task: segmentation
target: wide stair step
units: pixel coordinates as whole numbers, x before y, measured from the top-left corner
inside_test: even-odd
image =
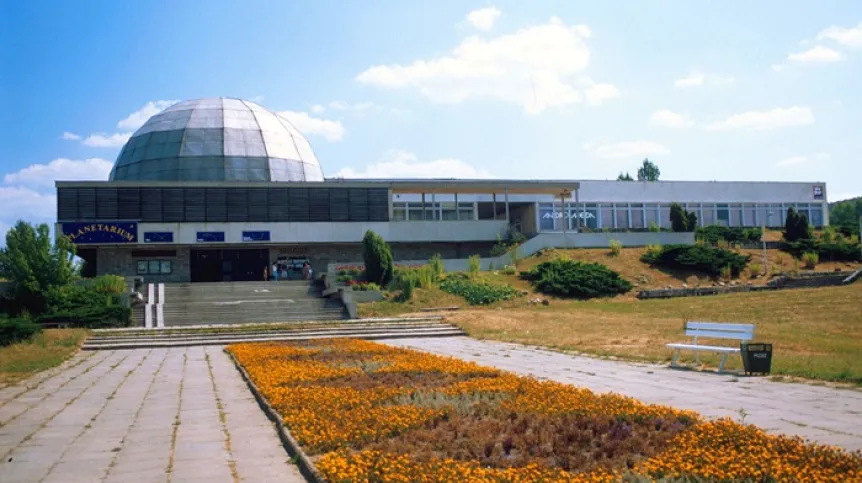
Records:
[[[388,321],[362,320],[364,321],[322,324],[308,323],[297,323],[286,325],[231,327],[203,327],[191,328],[136,330],[105,330],[95,331],[85,342],[82,348],[86,350],[104,350],[182,347],[208,345],[222,345],[246,342],[295,341],[317,339],[350,338],[370,340],[398,338],[431,337],[446,337],[467,335],[459,328],[441,321],[437,318]]]

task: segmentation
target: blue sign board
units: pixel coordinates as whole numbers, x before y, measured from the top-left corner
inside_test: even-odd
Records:
[[[242,238],[243,242],[266,241],[270,241],[270,231],[242,231]]]
[[[225,242],[225,236],[224,232],[197,232],[196,238],[197,242]]]
[[[169,243],[173,242],[173,232],[144,232],[144,243]]]
[[[64,222],[62,225],[62,233],[66,236],[76,245],[89,244],[137,243],[137,222]]]

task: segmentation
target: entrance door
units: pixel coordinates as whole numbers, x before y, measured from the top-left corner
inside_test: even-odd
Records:
[[[262,281],[264,268],[269,266],[268,249],[201,249],[191,251],[191,282],[200,282]]]

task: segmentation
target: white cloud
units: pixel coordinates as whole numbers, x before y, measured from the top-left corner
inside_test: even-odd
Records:
[[[728,77],[706,74],[695,71],[685,77],[674,80],[674,87],[681,88],[702,86],[707,84],[716,85],[725,85],[733,83],[736,80],[732,77]]]
[[[324,112],[326,110],[325,106],[318,104],[311,106],[311,112],[316,114],[320,114]]]
[[[413,88],[434,102],[456,103],[475,98],[493,98],[521,105],[528,114],[537,114],[548,108],[581,102],[587,94],[584,90],[591,87],[590,97],[593,101],[606,99],[616,88],[607,84],[586,83],[581,76],[589,64],[590,52],[586,41],[591,35],[589,28],[583,25],[568,25],[553,17],[548,23],[521,29],[515,32],[486,40],[475,36],[466,38],[446,56],[415,61],[409,64],[375,65],[356,76],[358,82],[386,88]]]
[[[66,140],[71,140],[76,141],[81,139],[81,136],[77,134],[70,132],[64,132],[60,137],[61,139]]]
[[[771,67],[772,70],[776,72],[780,72],[781,71],[785,68],[784,67],[782,64],[772,64]]]
[[[336,121],[314,117],[305,112],[289,111],[281,111],[277,113],[284,117],[305,136],[314,135],[320,136],[328,141],[335,142],[342,140],[345,131],[343,126],[340,121]]]
[[[115,133],[111,135],[103,133],[98,133],[92,134],[83,140],[82,144],[93,147],[120,147],[124,145],[132,135],[131,131],[124,133]]]
[[[650,118],[650,123],[657,126],[673,128],[683,128],[690,127],[694,124],[688,115],[677,113],[666,109],[662,109],[653,113]]]
[[[862,21],[857,26],[848,28],[833,26],[826,28],[817,35],[817,40],[829,39],[845,47],[854,48],[862,48]]]
[[[790,167],[797,166],[808,163],[811,160],[807,157],[803,156],[794,156],[783,159],[774,164],[778,167]]]
[[[802,52],[789,54],[787,60],[791,62],[806,63],[829,63],[844,61],[844,56],[839,52],[829,48],[821,46],[816,46]]]
[[[56,220],[56,196],[52,193],[42,193],[26,187],[16,186],[0,186],[0,204],[3,208],[0,218],[0,224],[6,225],[7,229],[19,219],[23,219],[30,222],[52,222]]]
[[[122,120],[117,123],[117,128],[128,131],[134,131],[143,125],[149,118],[176,103],[180,101],[174,100],[158,100],[156,101],[148,101],[145,105]]]
[[[596,84],[586,89],[584,93],[587,103],[591,105],[598,105],[602,103],[606,100],[614,99],[620,97],[620,93],[618,88],[610,84],[605,83],[601,84]]]
[[[776,108],[764,111],[749,111],[732,115],[722,120],[714,122],[706,126],[706,129],[715,131],[737,129],[756,131],[769,130],[810,124],[814,122],[814,117],[810,108],[806,107],[793,106],[788,108]]]
[[[489,178],[493,177],[486,171],[476,168],[461,160],[453,158],[444,158],[428,161],[420,161],[415,154],[401,150],[393,150],[386,154],[382,161],[368,165],[363,170],[357,170],[350,168],[344,168],[335,174],[335,178],[366,178],[377,179],[400,178],[453,178],[468,179]]]
[[[637,141],[624,141],[595,147],[590,144],[588,148],[596,157],[609,159],[630,158],[637,158],[643,156],[666,154],[671,151],[661,144],[653,141],[639,140]]]
[[[57,158],[46,164],[34,164],[13,173],[6,174],[3,180],[6,184],[27,186],[37,188],[53,188],[55,181],[106,180],[114,163],[100,158],[91,158],[83,160],[73,160],[65,158]]]
[[[492,28],[497,18],[501,15],[501,11],[495,7],[489,7],[472,11],[467,16],[467,20],[475,28],[482,31],[487,31]]]

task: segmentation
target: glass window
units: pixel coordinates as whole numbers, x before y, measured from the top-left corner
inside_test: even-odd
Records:
[[[627,229],[631,227],[629,216],[628,206],[625,204],[617,204],[616,208],[616,212],[617,228],[623,229]]]
[[[406,206],[402,203],[403,204],[393,205],[393,221],[405,221],[407,213]]]
[[[542,203],[539,207],[539,231],[554,231],[561,228],[561,227],[557,220],[562,219],[562,215],[559,211],[559,205],[548,203]]]
[[[160,262],[157,260],[149,260],[148,263],[148,272],[151,274],[156,274],[160,273]]]
[[[648,229],[654,224],[660,226],[659,222],[658,213],[658,206],[649,204],[645,206],[646,220]]]
[[[137,274],[146,274],[147,272],[147,268],[148,266],[147,261],[138,261],[137,264]]]
[[[644,211],[643,204],[631,204],[631,218],[630,222],[633,229],[638,229],[647,228],[644,224]]]
[[[671,228],[670,215],[670,204],[662,204],[659,209],[660,211],[660,219],[661,221],[660,226],[663,228]]]
[[[703,226],[708,226],[716,224],[715,209],[715,205],[711,203],[704,203],[702,206],[702,212]]]
[[[600,209],[601,211],[601,228],[613,228],[613,208],[611,204],[602,204]]]
[[[810,224],[816,227],[823,227],[822,207],[819,205],[813,205],[810,211],[811,216],[810,220]]]
[[[717,207],[717,219],[716,224],[723,226],[730,226],[730,212],[729,205],[725,204],[718,204]]]

